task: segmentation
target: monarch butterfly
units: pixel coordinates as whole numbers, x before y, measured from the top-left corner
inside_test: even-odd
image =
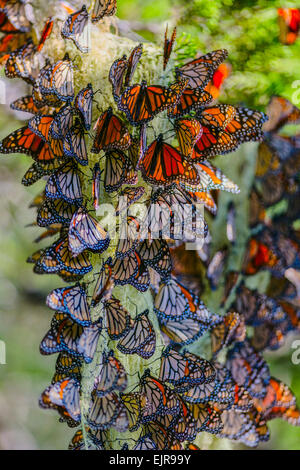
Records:
[[[239,314],[235,312],[228,312],[222,320],[224,321],[211,330],[211,337],[212,353],[214,357],[219,353],[221,349],[227,346],[235,337],[238,328],[241,327],[242,320]],[[246,334],[245,325],[243,331],[243,336],[247,335]]]
[[[43,339],[40,345],[40,352],[45,355],[66,351],[73,356],[80,358],[82,357],[85,362],[90,363],[93,359],[99,336],[102,329],[102,323],[101,319],[91,325],[84,327],[73,321],[66,314],[58,314],[63,316],[52,324],[50,329]]]
[[[54,139],[63,139],[71,129],[73,125],[73,107],[69,104],[65,104],[55,115],[53,121],[51,125],[51,137]]]
[[[188,86],[191,88],[204,88],[212,78],[214,72],[221,63],[225,60],[229,53],[224,49],[220,49],[222,50],[217,50],[202,56],[194,60],[189,62],[181,67],[175,69],[176,79],[181,78],[188,79]]]
[[[76,285],[71,287],[55,289],[47,296],[46,303],[51,309],[65,313],[69,315],[74,321],[84,326],[87,326],[91,324],[91,319],[90,310],[87,301],[87,296],[84,288],[80,285]]]
[[[31,85],[33,85],[38,74],[37,65],[35,59],[36,48],[31,40],[24,44],[18,49],[11,53],[6,61],[5,66],[5,75],[9,78],[21,78]]]
[[[244,410],[248,410],[252,408],[253,402],[250,396],[244,388],[238,388],[229,370],[220,363],[215,361],[214,365],[216,372],[216,381],[220,383],[220,389],[215,399],[214,399],[216,403],[220,404],[219,406],[223,409],[231,409],[234,405],[237,409]]]
[[[141,418],[141,422],[144,424],[154,420],[157,415],[178,415],[180,406],[179,399],[176,394],[163,384],[160,380],[155,378],[150,375],[150,370],[146,369],[140,380],[140,391],[145,396],[146,402],[146,406],[142,409]]]
[[[298,409],[296,406],[296,398],[285,384],[272,377],[271,376],[270,382],[267,388],[267,392],[265,398],[260,400],[254,399],[255,407],[262,415],[265,420],[268,421],[275,418],[280,418],[294,425],[299,425],[300,419],[300,414]]]
[[[200,191],[206,191],[214,189],[222,190],[230,192],[236,194],[240,192],[239,187],[232,181],[223,174],[221,170],[217,168],[209,162],[205,160],[204,162],[198,163],[195,166],[197,170],[200,181],[199,183],[195,185],[185,182],[180,181],[180,185],[188,192],[198,193]]]
[[[56,109],[49,107],[51,106],[46,105],[42,107],[37,107],[36,103],[34,101],[32,96],[28,95],[17,99],[13,102],[10,104],[10,108],[14,110],[26,112],[33,114],[53,114],[55,110]]]
[[[261,354],[255,351],[246,339],[244,342],[235,343],[234,348],[229,351],[226,366],[228,368],[237,384],[245,388],[253,398],[263,398],[266,394],[266,387],[270,381],[270,374],[268,366]]]
[[[80,356],[82,356],[85,362],[89,363],[93,361],[94,356],[102,329],[102,320],[100,319],[93,324],[84,327],[82,333],[78,339],[77,344],[77,351]]]
[[[47,174],[47,171],[44,171],[42,167],[40,166],[35,162],[27,171],[23,177],[21,183],[25,186],[29,186],[33,184],[45,175]]]
[[[168,117],[173,118],[178,118],[185,115],[191,113],[189,112],[195,109],[196,110],[210,103],[212,99],[211,94],[201,89],[196,88],[196,89],[187,87],[183,91],[177,103],[172,107],[168,111]]]
[[[86,130],[88,130],[91,128],[92,116],[92,102],[94,94],[93,89],[90,83],[86,87],[80,90],[75,99],[75,103],[74,104],[76,109],[79,113],[82,118],[83,124]]]
[[[126,73],[128,69],[128,64],[127,57],[125,54],[123,57],[115,60],[112,65],[110,69],[109,76],[109,80],[112,85],[113,95],[116,102],[118,102],[119,97],[121,93],[123,86],[124,78]]]
[[[40,408],[56,409],[59,413],[62,421],[66,421],[69,427],[77,427],[81,419],[79,401],[79,383],[72,379],[60,381],[48,387],[41,395],[39,402]]]
[[[173,446],[178,446],[180,442],[177,441],[189,440],[189,436],[187,430],[190,429],[195,434],[191,440],[195,439],[196,435],[193,419],[190,415],[186,406],[181,400],[178,415],[158,415],[155,420],[158,424],[162,425],[165,430],[172,435],[173,441],[171,447],[173,450]],[[189,421],[189,424],[186,422]]]
[[[145,399],[141,393],[135,392],[121,394],[121,399],[128,413],[129,425],[129,431],[135,431],[139,428],[140,424],[140,416],[142,408],[145,404]]]
[[[124,83],[125,87],[129,86],[136,69],[136,68],[141,57],[143,52],[143,44],[140,44],[134,48],[131,53],[127,61],[127,68]]]
[[[77,208],[76,206],[70,205],[64,201],[59,199],[57,200],[52,200],[46,199],[38,209],[37,220],[37,224],[41,227],[46,227],[50,225],[59,223],[64,224],[70,224],[73,215]]]
[[[31,131],[51,145],[53,139],[60,139],[65,136],[72,126],[72,110],[70,106],[64,106],[59,112],[54,115],[43,115],[39,114],[30,119],[28,125]]]
[[[213,156],[220,154],[225,154],[234,151],[238,147],[239,143],[236,137],[232,133],[232,135],[227,132],[219,127],[202,125],[202,132],[201,136],[197,141],[194,146],[194,150],[191,156],[192,161],[197,162],[203,162],[206,157]]]
[[[114,281],[116,285],[124,285],[130,283],[128,282],[137,275],[142,261],[139,254],[135,250],[127,256],[123,258],[116,258],[116,259],[113,265],[113,275]]]
[[[137,354],[144,359],[148,359],[154,354],[156,345],[156,337],[154,329],[152,324],[148,318],[149,311],[147,310],[136,316],[132,327],[126,335],[118,342],[117,347],[123,354]]]
[[[186,404],[181,399],[180,403],[180,407],[179,416],[174,426],[172,426],[172,433],[177,441],[181,442],[186,441],[193,441],[196,437],[197,433],[196,428],[196,423],[194,418]]]
[[[20,0],[15,0],[11,1],[2,1],[0,6],[1,12],[3,12],[6,16],[10,22],[18,31],[23,32],[28,32],[31,28],[34,20],[32,7],[27,0],[24,1]]]
[[[180,383],[188,377],[190,371],[189,364],[188,360],[180,353],[168,346],[163,352],[161,358],[161,363],[159,376],[160,380],[174,384]]]
[[[179,144],[179,148],[181,152],[185,157],[189,157],[193,150],[194,145],[198,141],[202,134],[202,128],[201,123],[194,119],[180,119],[175,122],[175,129],[177,137]]]
[[[93,217],[83,208],[79,208],[72,218],[69,229],[68,237],[69,243],[69,247],[73,255],[77,255],[87,249],[94,252],[101,253],[108,248],[110,241],[108,233],[102,228],[97,220]]]
[[[149,266],[153,269],[164,279],[168,278],[171,272],[172,268],[172,260],[169,248],[166,242],[162,240],[157,239],[151,240],[146,239],[139,245],[138,251],[145,265]]]
[[[300,26],[300,10],[296,8],[277,8],[278,16],[278,20],[280,29],[280,33],[279,40],[284,44],[291,45],[296,41],[299,34]]]
[[[73,158],[80,164],[84,166],[88,165],[88,158],[86,145],[84,135],[80,121],[76,119],[75,123],[67,133],[63,143],[63,147],[65,155]]]
[[[117,8],[117,4],[116,0],[96,0],[94,6],[94,8],[92,14],[92,21],[93,23],[97,22],[105,16],[111,16],[115,14]]]
[[[203,335],[213,323],[209,326],[201,321],[202,320],[196,317],[198,316],[192,317],[187,316],[186,318],[174,317],[167,318],[159,317],[160,326],[162,331],[170,338],[173,343],[182,345],[186,345],[190,344]]]
[[[49,17],[46,22],[42,31],[37,49],[38,52],[41,52],[47,39],[48,39],[52,32],[53,28],[54,21],[53,21],[52,17]]]
[[[127,310],[122,306],[120,301],[114,297],[112,297],[103,301],[103,305],[106,316],[106,325],[108,333],[111,339],[116,340],[127,334],[127,333],[131,327],[131,318]]]
[[[33,99],[37,106],[41,106],[46,104],[50,105],[54,107],[61,107],[61,101],[54,91],[51,91],[51,86],[50,82],[51,78],[51,73],[53,66],[50,61],[46,59],[46,63],[44,67],[40,71],[36,80],[34,84],[32,93]],[[45,95],[42,91],[46,90]]]
[[[233,391],[231,385],[226,383],[222,385],[222,382],[216,378],[216,379],[196,385],[190,388],[190,389],[183,393],[183,399],[189,403],[198,404],[210,402],[214,402],[229,405],[231,405],[233,400]]]
[[[214,409],[208,404],[188,404],[189,410],[195,421],[195,427],[197,432],[208,432],[212,434],[218,434],[223,428],[221,417],[221,413]],[[197,449],[191,449],[189,446],[189,450],[199,450]]]
[[[66,378],[49,386],[42,394],[46,395],[51,404],[54,408],[59,407],[65,408],[68,413],[73,420],[77,422],[81,420],[80,403],[80,395],[79,397],[80,384],[77,379],[71,378]],[[40,402],[43,403],[43,400]]]
[[[106,296],[110,293],[113,286],[112,273],[112,260],[110,257],[102,266],[97,280],[94,289],[92,297],[91,306],[93,307],[97,305],[102,298],[108,300]]]
[[[171,439],[169,434],[161,424],[155,421],[151,422],[149,422],[145,427],[146,436],[150,436],[158,450],[163,450],[167,449],[170,445],[171,443]]]
[[[221,431],[218,433],[218,437],[241,441],[246,440],[247,435],[251,434],[255,429],[255,425],[254,421],[251,416],[247,413],[238,413],[233,409],[229,410],[224,410],[221,414],[221,418],[223,427]],[[254,437],[254,441],[251,446],[255,446],[258,444],[259,440],[257,435],[251,437]],[[248,446],[251,441],[248,440]]]
[[[64,374],[67,376],[73,377],[73,375],[81,376],[80,375],[81,360],[73,356],[66,352],[61,352],[58,356],[57,358],[55,367],[56,373],[60,374]]]
[[[143,196],[145,192],[145,188],[143,186],[140,186],[136,187],[127,187],[123,189],[120,193],[119,197],[118,204],[116,211],[116,216],[118,216],[136,202]]]
[[[257,191],[253,188],[250,193],[249,216],[249,226],[252,227],[258,224],[259,223],[266,223],[268,219],[267,217],[265,208],[263,204]]]
[[[200,384],[206,381],[213,380],[215,373],[214,367],[206,360],[194,355],[180,354],[169,345],[162,354],[160,373],[160,379],[173,384],[175,390],[180,393],[186,391],[194,385]]]
[[[97,162],[96,162],[93,169],[92,178],[92,191],[93,205],[95,209],[96,212],[98,208],[100,203],[100,180],[102,172],[100,169],[99,163]]]
[[[228,251],[227,247],[217,251],[209,262],[207,269],[206,275],[210,283],[211,288],[214,290],[218,287],[218,284],[223,272],[224,272],[226,264],[228,257]]]
[[[166,27],[164,43],[163,63],[163,70],[165,70],[169,61],[173,48],[176,37],[176,27],[174,28],[170,39],[168,39],[168,24]]]
[[[29,121],[28,125],[29,129],[49,145],[49,147],[54,157],[58,159],[66,159],[64,153],[63,144],[62,140],[53,138],[52,131],[52,127],[55,123],[55,119],[52,115],[46,116],[36,115]]]
[[[106,162],[104,180],[104,187],[107,192],[112,192],[116,191],[124,184],[133,184],[134,180],[133,181],[132,177],[135,172],[132,164],[128,156],[119,150],[114,150],[105,154]]]
[[[150,284],[150,275],[148,270],[147,267],[141,259],[138,266],[138,271],[136,275],[133,276],[128,279],[128,284],[130,284],[134,287],[141,292],[145,292],[149,288]]]
[[[154,305],[154,310],[161,319],[175,318],[179,320],[196,315],[197,309],[200,302],[198,298],[182,285],[179,281],[174,278],[170,278],[161,283],[158,293],[155,298]]]
[[[111,351],[102,353],[102,357],[99,366],[99,372],[95,380],[95,394],[99,397],[105,396],[109,394],[115,390],[122,392],[126,389],[127,385],[127,377],[126,372],[123,366],[119,360],[115,358],[112,349]]]
[[[238,139],[239,144],[243,142],[253,141],[257,141],[262,140],[263,135],[262,130],[262,126],[268,119],[267,115],[261,112],[245,108],[240,107],[236,109],[235,107],[236,111],[233,117],[227,124],[224,130]]]
[[[40,91],[46,100],[51,98],[52,95],[54,95],[61,101],[68,101],[73,100],[74,96],[73,71],[73,65],[67,53],[64,58],[46,69],[46,74],[43,74],[41,78],[38,83]]]
[[[262,323],[254,327],[254,331],[253,336],[251,340],[251,344],[257,351],[272,350],[276,350],[281,347],[284,343],[285,336],[289,328],[288,325],[288,321],[284,321],[279,325],[267,322],[266,323]]]
[[[79,50],[80,52],[85,53],[89,52],[90,48],[90,39],[89,16],[85,5],[83,5],[81,9],[69,15],[62,28],[61,33],[62,37],[67,39],[71,39]]]
[[[199,177],[192,163],[188,162],[175,148],[163,141],[162,135],[160,135],[146,150],[144,155],[139,164],[140,169],[145,180],[150,183],[158,186],[171,184],[174,181],[186,181],[195,185],[199,182]]]
[[[37,261],[36,265],[36,269],[40,271],[41,269],[41,273],[56,273],[63,270],[70,273],[78,275],[83,275],[92,270],[92,266],[89,261],[87,256],[81,253],[77,256],[72,256],[68,245],[68,241],[67,236],[57,242],[51,247],[46,250],[44,255]]]
[[[266,132],[273,132],[277,131],[281,128],[286,124],[295,124],[299,123],[300,117],[300,110],[295,106],[287,99],[277,95],[271,97],[267,107],[267,115],[269,119],[264,125],[263,130]]]
[[[176,82],[169,87],[170,88],[159,86],[148,86],[146,81],[144,80],[140,83],[126,88],[124,92],[118,100],[118,106],[120,110],[124,112],[132,125],[136,126],[152,120],[155,116],[155,115],[177,103],[186,85],[186,81]]]
[[[46,185],[45,192],[47,198],[53,199],[57,199],[61,198],[65,201],[71,204],[75,204],[82,205],[82,194],[80,181],[76,166],[72,163],[67,163],[57,171],[51,175]]]
[[[116,428],[118,432],[123,432],[127,429],[128,425],[128,420],[124,405],[120,399],[114,391],[106,396],[100,397],[95,396],[90,408],[88,417],[87,422],[93,430],[104,430],[108,429],[112,427]]]
[[[0,145],[0,152],[5,154],[12,153],[24,153],[29,155],[39,164],[35,168],[36,170],[40,169],[41,174],[40,178],[43,174],[43,169],[45,172],[60,168],[63,163],[62,159],[55,157],[51,151],[48,144],[44,142],[41,138],[36,136],[26,125],[10,134],[5,138],[2,141]]]
[[[92,149],[91,151],[94,153],[98,153],[102,150],[111,150],[115,149],[122,150],[126,150],[130,146],[131,142],[131,138],[129,132],[119,118],[112,113],[112,108],[110,108],[102,114],[98,119],[94,127],[96,133]]]

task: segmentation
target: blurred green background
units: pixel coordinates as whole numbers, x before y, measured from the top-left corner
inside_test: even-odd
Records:
[[[38,276],[33,274],[30,266],[24,262],[38,247],[31,241],[41,233],[39,229],[25,226],[33,222],[35,211],[27,207],[33,198],[43,187],[43,183],[37,183],[28,189],[21,185],[21,178],[31,163],[29,157],[0,155],[0,190],[1,210],[0,227],[1,239],[0,262],[0,339],[6,343],[6,365],[0,365],[0,449],[66,449],[73,432],[65,425],[59,425],[56,413],[39,409],[38,398],[41,391],[50,383],[55,357],[44,357],[39,354],[39,343],[49,326],[51,313],[44,305],[45,296],[51,289],[61,285],[61,280],[52,276]],[[277,7],[298,7],[297,2],[282,2],[266,0],[253,1],[211,0],[118,0],[118,16],[123,21],[127,21],[136,32],[149,40],[155,40],[162,43],[166,22],[170,27],[178,23],[178,39],[176,48],[180,58],[222,47],[229,49],[229,58],[233,71],[223,90],[219,101],[242,104],[264,109],[272,94],[280,94],[297,104],[295,92],[300,86],[296,82],[299,78],[300,39],[292,46],[281,45],[278,40]],[[294,392],[300,399],[300,369],[291,362],[292,350],[288,344],[277,353],[269,355],[272,374],[292,386]],[[295,428],[282,421],[276,420],[270,423],[271,440],[260,447],[271,449],[300,449],[300,428]],[[7,115],[7,108],[0,104],[0,139],[21,125],[12,114]],[[15,96],[21,96],[22,90],[13,89]],[[8,90],[7,103],[11,100]]]

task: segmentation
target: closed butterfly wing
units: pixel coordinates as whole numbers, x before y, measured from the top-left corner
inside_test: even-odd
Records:
[[[90,48],[90,40],[89,19],[89,15],[84,4],[81,9],[76,12],[69,15],[67,19],[62,28],[61,33],[62,37],[72,40],[81,53],[85,53],[89,52]]]
[[[127,69],[124,82],[125,87],[129,86],[135,72],[137,66],[142,55],[143,50],[143,46],[144,45],[140,44],[134,48],[129,57],[127,61]]]
[[[77,255],[83,251],[88,249],[94,252],[100,253],[106,250],[110,242],[109,236],[96,219],[90,215],[88,213],[84,208],[79,208],[72,218],[69,229],[69,237],[68,235],[70,249],[74,255]]]
[[[75,99],[75,107],[80,114],[82,118],[85,129],[88,130],[91,128],[92,116],[92,107],[94,92],[93,94],[93,89],[91,84],[88,84],[87,87],[86,87],[81,90],[80,90]]]
[[[104,309],[106,313],[106,324],[108,332],[111,339],[116,340],[120,338],[126,334],[129,330],[131,326],[131,318],[127,310],[123,307],[118,299],[111,297],[111,299],[106,300],[104,303]]]
[[[220,50],[217,50],[200,57],[186,64],[181,67],[176,69],[176,77],[184,78],[188,79],[188,86],[192,88],[204,88],[211,79],[214,72],[221,63],[227,58],[228,52],[224,49]]]
[[[117,348],[124,354],[137,354],[143,358],[146,359],[150,358],[155,352],[156,341],[156,337],[154,329],[152,324],[148,318],[148,311],[145,311],[137,316],[134,321],[133,325],[131,329],[118,343]]]
[[[92,22],[95,23],[102,19],[103,17],[107,16],[111,16],[115,14],[117,8],[117,4],[116,0],[96,0],[94,4],[94,7],[92,13]]]

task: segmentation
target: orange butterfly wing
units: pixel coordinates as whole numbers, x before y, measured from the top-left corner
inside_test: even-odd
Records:
[[[142,172],[144,179],[152,184],[161,185],[169,184],[173,181],[179,180],[180,181],[186,181],[196,185],[199,179],[196,169],[172,146],[163,142],[161,136],[148,147],[140,163],[140,168]]]

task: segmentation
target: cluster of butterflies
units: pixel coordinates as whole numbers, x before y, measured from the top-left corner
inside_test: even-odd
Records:
[[[0,153],[25,153],[33,158],[33,164],[23,177],[22,183],[29,186],[41,178],[46,179],[45,190],[30,204],[37,209],[36,225],[46,229],[37,241],[57,235],[55,243],[36,252],[28,259],[37,274],[57,274],[71,286],[54,289],[47,297],[47,305],[55,312],[49,329],[39,346],[42,354],[58,353],[55,373],[50,386],[41,394],[41,407],[56,409],[69,426],[85,425],[73,438],[69,448],[107,448],[109,442],[108,429],[113,428],[120,432],[141,430],[133,449],[181,449],[186,441],[189,449],[198,448],[193,442],[199,432],[204,431],[237,440],[253,446],[268,438],[267,420],[280,415],[291,422],[299,420],[294,397],[286,386],[271,377],[267,366],[261,355],[245,337],[245,320],[233,311],[223,317],[209,311],[199,297],[174,276],[170,247],[207,235],[207,225],[197,212],[199,202],[214,214],[217,208],[210,191],[223,189],[234,193],[240,189],[210,162],[214,156],[231,152],[244,142],[260,140],[266,115],[244,108],[212,103],[227,73],[223,63],[227,56],[225,49],[211,52],[176,68],[169,85],[148,85],[146,81],[131,84],[143,52],[142,44],[135,47],[128,57],[124,56],[114,61],[108,74],[116,107],[104,110],[94,124],[93,115],[94,92],[91,83],[74,94],[74,65],[68,55],[53,64],[47,58],[41,66],[39,54],[51,32],[54,20],[47,21],[37,45],[31,39],[9,53],[6,59],[5,72],[8,78],[21,78],[32,86],[32,93],[15,101],[10,107],[33,114],[26,125],[4,138],[0,145]],[[167,345],[162,353],[159,376],[155,378],[147,368],[133,390],[128,391],[128,375],[119,357],[130,355],[146,362],[156,352],[156,334],[150,312],[146,310],[133,316],[114,294],[114,286],[130,286],[142,293],[151,288],[154,293],[154,310]],[[88,207],[97,208],[111,194],[119,199],[116,210],[126,235],[120,237],[114,250],[109,235]],[[86,37],[85,30],[89,17],[86,7],[76,11],[70,9],[62,27],[62,37],[72,39],[81,52]],[[109,342],[111,349],[105,347],[98,362],[87,416],[81,416],[80,401],[85,392],[81,387],[81,367],[94,361],[97,346]],[[212,360],[208,361],[182,348],[195,341],[208,331],[212,339]],[[94,130],[91,153],[101,155],[93,167],[90,200],[82,187],[89,177],[83,172],[90,164],[85,135]],[[159,134],[151,143],[147,141],[153,123],[163,112],[170,124],[169,138]],[[95,2],[92,23],[115,12],[115,1],[100,0]],[[174,30],[170,40],[166,31],[162,69],[167,73],[176,34]],[[135,216],[126,210],[140,199],[146,206],[146,216]],[[100,270],[88,283],[80,282],[93,268],[91,261],[97,257],[102,263]],[[218,362],[218,353],[230,345],[225,364]],[[14,1],[17,10],[21,12],[26,1]],[[187,206],[193,208],[186,218]],[[152,238],[148,237],[150,219]]]
[[[300,8],[278,8],[278,18],[280,30],[280,41],[284,44],[289,45],[294,44],[297,39],[299,35],[300,27]]]
[[[223,323],[215,326],[211,332],[212,354],[214,358],[223,347],[227,347],[227,366],[238,384],[245,387],[253,399],[254,409],[250,414],[256,430],[249,435],[239,435],[239,428],[243,434],[243,422],[241,415],[232,412],[231,425],[236,432],[230,435],[230,439],[237,439],[248,445],[255,445],[259,442],[268,438],[267,422],[271,419],[281,418],[296,426],[300,426],[300,413],[296,405],[296,399],[286,385],[271,377],[268,367],[261,354],[266,350],[277,350],[283,345],[288,334],[300,331],[299,288],[299,234],[294,223],[299,219],[299,147],[297,134],[289,137],[282,133],[285,125],[300,123],[300,110],[286,99],[274,95],[269,104],[267,112],[269,119],[264,126],[264,140],[259,146],[254,184],[250,192],[249,209],[249,222],[252,232],[246,251],[242,272],[229,271],[227,275],[223,302],[230,311],[223,319]],[[267,269],[271,274],[265,293],[249,287],[247,281],[249,277],[261,272]],[[223,272],[224,262],[228,253],[224,250],[216,253],[213,266],[209,265],[214,275],[211,279],[217,282]],[[228,212],[227,236],[229,240],[234,232],[233,211],[229,205]],[[251,375],[253,379],[245,379],[244,370]]]
[[[249,241],[243,267],[243,271],[246,276],[251,276],[263,270],[270,270],[271,276],[266,294],[260,294],[256,291],[251,291],[244,285],[240,287],[240,292],[237,298],[240,305],[239,311],[245,315],[246,322],[254,327],[253,343],[258,350],[271,349],[278,349],[283,343],[285,336],[292,331],[300,331],[300,314],[297,289],[297,279],[295,275],[299,269],[299,232],[293,228],[295,222],[299,217],[299,174],[300,150],[298,142],[300,136],[294,135],[289,137],[282,135],[284,126],[300,123],[300,110],[287,100],[281,97],[273,96],[269,104],[268,109],[269,120],[264,127],[264,141],[260,144],[257,161],[255,183],[250,195],[250,222],[253,234]],[[294,273],[294,284],[289,280]]]

